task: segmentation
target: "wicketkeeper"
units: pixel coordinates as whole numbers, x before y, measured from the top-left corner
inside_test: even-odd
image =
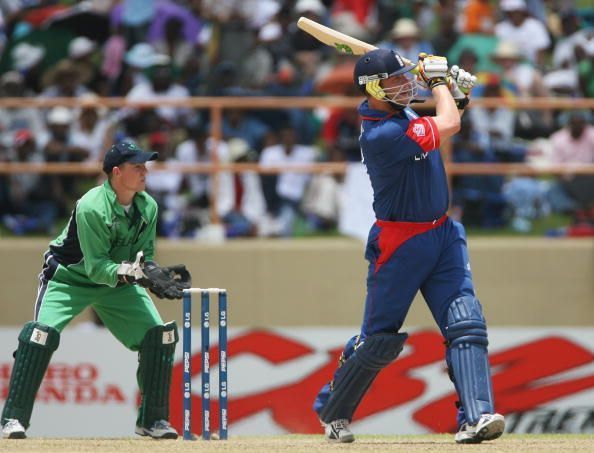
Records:
[[[103,185],[93,188],[79,199],[64,230],[49,246],[39,278],[40,283],[34,311],[34,320],[25,324],[19,336],[8,394],[1,418],[3,438],[23,439],[29,425],[35,398],[53,353],[59,346],[60,334],[70,321],[88,306],[92,306],[105,325],[124,346],[139,353],[137,379],[142,398],[136,423],[136,434],[161,439],[175,439],[179,435],[169,422],[169,393],[174,353],[179,334],[175,321],[164,324],[146,289],[160,298],[174,299],[181,298],[183,289],[190,287],[190,274],[183,265],[161,267],[153,261],[156,234],[157,206],[155,200],[144,191],[147,172],[146,162],[158,158],[158,153],[142,151],[135,144],[123,142],[113,146],[105,155],[103,169],[109,178]]]

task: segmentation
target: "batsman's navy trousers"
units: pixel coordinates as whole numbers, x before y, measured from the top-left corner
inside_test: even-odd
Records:
[[[456,298],[465,295],[474,297],[474,293],[467,250],[465,233],[461,224],[444,216],[435,221],[425,223],[376,221],[370,231],[365,256],[369,263],[367,282],[367,294],[361,334],[350,339],[345,348],[339,362],[339,366],[351,356],[359,343],[367,337],[379,333],[394,333],[400,330],[417,291],[420,289],[444,337],[449,304]],[[331,393],[332,383],[323,386],[318,394],[314,403],[314,410],[319,413],[325,405]]]
[[[428,223],[376,221],[369,233],[365,256],[369,263],[367,282],[367,294],[361,332],[361,339],[378,333],[395,332],[401,328],[416,293],[420,289],[440,330],[444,334],[447,309],[452,300],[464,295],[475,296],[473,287],[464,228],[461,224],[445,216],[435,221]]]

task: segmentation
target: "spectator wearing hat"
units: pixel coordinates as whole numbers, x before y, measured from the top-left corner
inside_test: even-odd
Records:
[[[81,162],[87,159],[90,154],[89,150],[76,145],[72,141],[71,126],[74,120],[74,114],[69,108],[58,106],[51,109],[47,116],[47,120],[48,135],[40,138],[40,145],[46,162]],[[66,214],[68,210],[71,206],[71,202],[79,195],[79,184],[84,178],[60,175],[47,175],[47,186],[49,190],[53,195],[58,204],[60,216]]]
[[[14,173],[8,176],[9,192],[9,204],[2,219],[4,226],[17,235],[21,235],[33,232],[48,234],[53,232],[58,211],[53,195],[47,188],[45,179],[41,174],[29,173]],[[12,133],[11,162],[40,163],[44,162],[43,155],[40,151],[32,131],[28,129],[18,129]]]
[[[18,130],[25,129],[39,134],[45,132],[45,125],[39,109],[28,107],[16,107],[14,108],[4,108],[0,109],[0,136],[2,139],[7,138],[9,143],[14,132]],[[16,98],[25,97],[25,82],[23,77],[19,72],[13,71],[8,71],[0,76],[0,97],[14,97]]]
[[[494,63],[501,68],[501,74],[504,84],[511,89],[514,94],[522,98],[543,97],[548,97],[550,94],[543,82],[543,77],[538,69],[529,64],[525,63],[525,57],[514,43],[509,41],[500,41],[491,57]],[[516,135],[529,139],[538,137],[549,136],[552,118],[550,111],[528,110],[518,110]]]
[[[25,42],[23,42],[16,45],[12,50],[11,55],[13,63],[13,68],[24,76],[25,88],[35,93],[40,93],[42,90],[42,70],[44,58],[46,52],[44,48],[40,46],[36,46]]]
[[[68,51],[69,58],[79,74],[79,82],[94,92],[104,95],[108,94],[106,85],[100,71],[100,67],[95,60],[95,52],[97,48],[97,43],[83,36],[75,37],[69,44]]]
[[[384,48],[393,50],[403,57],[413,61],[417,61],[419,53],[424,52],[428,54],[434,54],[433,46],[428,42],[421,39],[421,34],[419,29],[414,20],[407,18],[401,18],[396,21],[390,33],[389,39],[380,43],[377,47]]]
[[[505,16],[504,20],[498,23],[495,27],[495,34],[500,40],[504,40],[515,44],[524,58],[528,61],[540,67],[543,67],[547,50],[551,44],[551,40],[548,31],[542,22],[530,16],[528,10],[525,0],[501,0],[500,7]]]
[[[43,85],[46,87],[41,94],[41,97],[78,97],[90,91],[80,81],[80,72],[73,62],[68,59],[63,59],[54,66],[46,71],[43,76]]]

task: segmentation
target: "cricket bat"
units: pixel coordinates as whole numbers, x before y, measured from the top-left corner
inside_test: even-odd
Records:
[[[300,17],[297,22],[297,27],[309,34],[321,42],[336,49],[340,53],[356,55],[362,55],[378,48],[370,44],[347,35],[325,26],[305,17]],[[419,74],[416,66],[410,73]],[[416,64],[407,59],[402,59],[409,64]]]

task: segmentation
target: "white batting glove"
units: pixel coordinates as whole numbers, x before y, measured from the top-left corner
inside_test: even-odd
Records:
[[[446,57],[430,55],[423,53],[419,53],[418,73],[417,80],[420,85],[432,89],[437,86],[447,84],[446,79],[448,75],[448,65]]]
[[[468,72],[454,64],[450,70],[451,83],[450,84],[450,91],[454,99],[459,99],[463,98],[468,95],[476,83],[477,77]]]

